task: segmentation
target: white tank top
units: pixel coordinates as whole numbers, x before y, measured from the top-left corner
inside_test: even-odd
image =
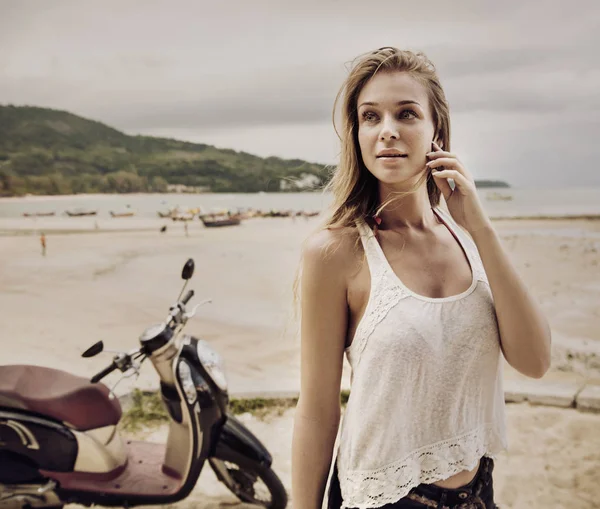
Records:
[[[474,469],[482,455],[492,456],[507,448],[500,340],[492,296],[482,263],[474,243],[443,210],[437,208],[433,211],[449,229],[466,253],[472,272],[472,284],[462,294],[441,298],[430,298],[413,293],[395,275],[371,229],[362,221],[357,224],[371,276],[370,296],[365,311],[346,354],[352,369],[351,393],[342,423],[337,460],[338,473],[344,508],[374,508],[398,501],[417,485],[445,479],[461,471]]]

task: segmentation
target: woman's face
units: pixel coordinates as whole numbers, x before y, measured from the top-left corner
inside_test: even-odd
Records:
[[[367,169],[382,183],[401,189],[412,185],[425,169],[426,154],[432,150],[435,128],[430,110],[427,89],[407,72],[379,72],[368,81],[358,96],[358,139],[363,161]]]

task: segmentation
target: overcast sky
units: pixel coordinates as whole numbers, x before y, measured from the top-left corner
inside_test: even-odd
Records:
[[[62,109],[103,122],[131,134],[140,133],[207,143],[266,156],[296,157],[316,162],[335,163],[338,147],[331,120],[332,101],[347,72],[346,64],[359,54],[386,45],[425,51],[437,67],[451,107],[453,149],[477,178],[503,179],[519,187],[573,187],[600,186],[598,151],[600,132],[600,10],[597,0],[575,1],[530,0],[491,2],[465,0],[424,2],[335,0],[279,0],[179,1],[125,0],[112,1],[0,0],[0,104],[35,105]]]

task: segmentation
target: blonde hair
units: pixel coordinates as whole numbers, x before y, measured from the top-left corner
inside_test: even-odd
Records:
[[[325,192],[331,192],[333,199],[330,212],[323,225],[324,228],[331,228],[353,226],[358,218],[368,219],[377,214],[392,201],[404,195],[415,192],[426,179],[429,199],[432,206],[437,206],[440,199],[440,192],[430,175],[430,171],[424,173],[412,190],[401,193],[395,193],[391,200],[383,204],[379,204],[377,180],[368,170],[363,163],[358,142],[358,124],[357,103],[359,95],[369,80],[378,72],[407,72],[427,89],[430,107],[435,129],[435,136],[446,152],[450,150],[450,121],[448,104],[433,63],[421,52],[416,53],[391,47],[384,47],[359,57],[355,60],[350,72],[335,99],[333,113],[334,127],[341,143],[340,159],[331,179],[325,188]],[[338,103],[342,97],[342,125],[339,131],[335,124],[335,116]]]

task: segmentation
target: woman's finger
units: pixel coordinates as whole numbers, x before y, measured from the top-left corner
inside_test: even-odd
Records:
[[[426,163],[426,166],[432,169],[434,169],[441,166],[448,167],[455,169],[459,169],[457,168],[462,165],[457,159],[445,157],[443,157],[436,159],[432,160]]]
[[[447,179],[443,178],[435,178],[434,181],[436,185],[441,192],[444,197],[445,200],[448,200],[451,195],[453,191]],[[435,174],[440,173],[442,172],[433,172],[432,175]]]
[[[459,172],[469,181],[473,181],[473,178],[467,170],[462,164],[459,160],[451,158],[441,158],[430,161],[426,164],[427,167],[434,170],[439,167],[442,167],[455,170]]]
[[[436,180],[441,179],[447,180],[449,178],[453,179],[455,183],[458,187],[466,190],[471,188],[472,184],[463,174],[458,171],[454,170],[444,170],[440,171],[433,171],[432,175]]]
[[[456,155],[456,154],[448,152],[443,151],[439,150],[441,151],[436,151],[430,152],[426,154],[429,159],[433,160],[444,157],[458,159]]]

